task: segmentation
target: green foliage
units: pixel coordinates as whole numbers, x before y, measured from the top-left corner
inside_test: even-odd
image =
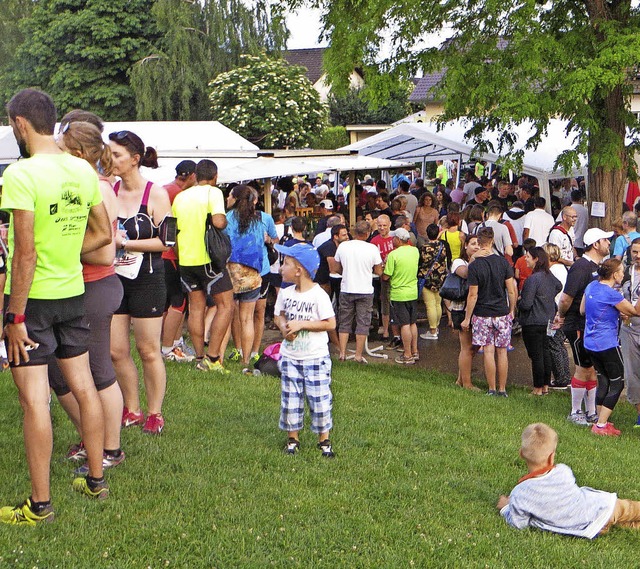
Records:
[[[149,40],[154,38],[154,29],[150,14],[153,0],[40,0],[35,6],[31,15],[20,22],[20,28],[26,40],[16,49],[14,60],[1,79],[4,99],[8,99],[16,90],[26,87],[39,87],[53,96],[61,114],[73,108],[85,108],[97,113],[105,120],[129,120],[135,117],[134,100],[127,75],[130,65],[140,58],[141,53],[148,50]]]
[[[625,147],[625,128],[637,139],[640,125],[629,109],[629,70],[636,68],[640,59],[640,6],[630,0],[595,2],[588,0],[562,0],[551,2],[535,0],[448,0],[444,2],[425,2],[421,0],[316,0],[324,10],[324,23],[332,44],[324,61],[330,80],[344,88],[353,65],[361,65],[365,71],[369,88],[380,98],[388,97],[395,81],[410,78],[422,70],[432,72],[447,69],[438,93],[445,105],[442,121],[467,116],[473,121],[468,136],[478,144],[486,131],[495,130],[503,134],[496,151],[508,152],[510,147],[510,126],[532,120],[537,131],[526,143],[535,148],[550,118],[558,117],[569,120],[567,137],[575,141],[573,150],[558,157],[558,166],[567,168],[576,163],[579,154],[588,151],[591,169],[618,170],[626,168],[630,147]],[[426,46],[426,33],[443,31],[445,23],[449,38],[440,49]],[[391,51],[381,50],[383,38],[392,46]]]
[[[281,384],[276,378],[242,376],[240,364],[228,364],[233,373],[225,378],[195,371],[192,365],[167,363],[169,382],[164,407],[166,426],[162,437],[145,436],[138,427],[122,430],[122,448],[128,456],[123,464],[106,472],[112,495],[104,502],[92,501],[70,491],[73,465],[61,460],[68,446],[79,439],[55,398],[51,405],[55,432],[51,476],[56,522],[35,528],[0,525],[0,566],[4,568],[118,569],[163,568],[254,568],[269,567],[331,569],[374,568],[598,568],[634,567],[640,540],[639,530],[617,528],[593,541],[507,527],[494,506],[499,494],[507,494],[526,470],[518,455],[521,430],[530,422],[545,421],[559,432],[557,460],[571,466],[579,484],[618,493],[623,498],[640,499],[636,472],[638,439],[632,405],[618,404],[614,420],[623,432],[621,438],[604,440],[565,420],[571,400],[565,392],[532,399],[524,389],[510,388],[507,401],[467,392],[454,386],[455,379],[426,369],[334,362],[332,388],[334,395],[334,460],[322,459],[308,428],[301,432],[301,451],[293,458],[282,453],[286,435],[277,429]],[[0,380],[0,414],[3,418],[3,455],[0,464],[0,505],[15,505],[30,494],[22,438],[22,412],[8,371]]]
[[[412,84],[405,83],[392,91],[388,100],[383,105],[377,105],[371,101],[366,89],[351,88],[344,96],[330,94],[328,101],[330,122],[335,125],[362,124],[390,124],[411,114],[412,108],[408,98],[412,90]]]
[[[251,8],[240,0],[189,2],[182,0],[156,0],[153,9],[153,14],[156,24],[162,35],[145,56],[133,66],[131,73],[131,83],[136,95],[137,118],[141,120],[209,120],[210,116],[207,85],[212,78],[239,65],[241,54],[255,54],[264,51],[277,52],[283,48],[287,35],[280,7],[263,1],[255,3]]]
[[[342,126],[331,126],[322,130],[319,135],[313,139],[313,147],[319,149],[327,149],[331,150],[343,147],[349,144],[349,138],[346,129]]]
[[[326,111],[318,95],[305,75],[304,69],[298,66],[291,66],[282,59],[272,59],[260,54],[260,56],[243,56],[244,65],[233,70],[219,75],[209,84],[212,117],[264,148],[303,147],[311,141],[313,136],[326,123]]]
[[[21,44],[25,39],[20,28],[17,23],[24,18],[30,15],[34,6],[34,0],[3,0],[0,15],[0,76],[13,60],[16,46]]]

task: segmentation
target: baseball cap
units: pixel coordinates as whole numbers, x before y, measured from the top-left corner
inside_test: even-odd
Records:
[[[316,273],[320,263],[320,257],[316,249],[310,243],[299,243],[292,246],[286,246],[275,243],[274,248],[283,255],[291,257],[298,261],[309,274],[312,279],[315,278]]]
[[[406,241],[410,240],[410,234],[406,229],[402,228],[399,228],[395,230],[390,232],[391,236],[399,238],[402,241]]]
[[[486,188],[482,186],[479,186],[475,188],[474,193],[476,196],[483,192],[487,191],[487,189]]]
[[[591,228],[584,233],[583,240],[584,243],[587,247],[592,245],[601,239],[609,239],[613,236],[614,232],[606,232],[601,229],[597,228]]]
[[[320,206],[321,206],[328,210],[333,210],[334,208],[333,203],[331,200],[327,199],[320,201]]]
[[[193,160],[182,160],[176,167],[176,176],[189,176],[195,172],[196,164]]]

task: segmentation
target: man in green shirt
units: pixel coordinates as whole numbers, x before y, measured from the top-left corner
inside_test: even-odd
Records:
[[[48,362],[55,357],[66,381],[79,404],[84,445],[87,451],[89,475],[73,480],[73,488],[88,496],[102,499],[108,496],[109,489],[103,477],[102,465],[104,434],[102,407],[90,372],[87,348],[88,328],[84,315],[84,287],[80,255],[111,243],[112,228],[100,194],[97,175],[88,162],[61,151],[53,137],[57,110],[48,94],[32,89],[25,89],[14,96],[7,106],[8,116],[21,152],[25,159],[9,166],[4,173],[4,183],[1,208],[11,211],[8,270],[5,293],[9,295],[4,316],[4,332],[8,356],[24,414],[23,424],[26,453],[32,488],[31,496],[20,506],[0,508],[0,522],[32,525],[54,519],[50,498],[49,472],[52,447],[52,429],[49,405]]]
[[[418,336],[417,325],[417,300],[418,296],[417,275],[419,260],[419,252],[417,248],[411,245],[409,232],[402,227],[392,232],[394,240],[394,250],[388,254],[382,279],[390,281],[390,290],[391,312],[394,323],[400,327],[403,350],[403,354],[395,359],[398,364],[413,365],[419,358],[417,343]]]

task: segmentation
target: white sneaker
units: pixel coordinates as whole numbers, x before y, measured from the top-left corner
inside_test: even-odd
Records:
[[[577,411],[579,412],[572,413],[567,416],[567,420],[577,425],[584,426],[588,425],[587,419],[585,413],[581,411]]]
[[[420,335],[420,338],[427,340],[437,340],[438,338],[438,333],[432,333],[428,331]]]

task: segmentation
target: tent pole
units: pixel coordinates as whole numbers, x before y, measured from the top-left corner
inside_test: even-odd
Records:
[[[266,178],[268,179],[264,179],[263,192],[263,197],[264,203],[265,213],[270,214],[272,213],[272,201],[271,190],[272,184],[270,178]]]
[[[348,198],[349,210],[349,226],[351,229],[355,226],[356,220],[356,215],[357,199],[355,185],[355,171],[351,171],[349,174],[349,194]]]

